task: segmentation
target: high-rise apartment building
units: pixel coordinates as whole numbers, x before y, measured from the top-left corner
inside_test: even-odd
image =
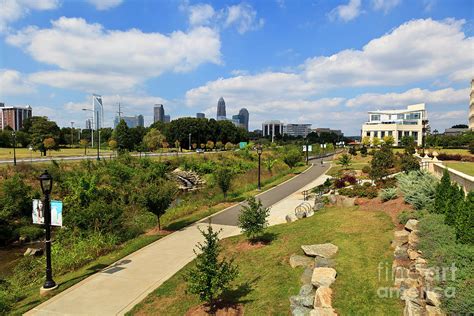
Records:
[[[97,130],[101,129],[103,126],[103,115],[104,117],[103,105],[102,96],[94,94],[92,96],[92,100],[93,116],[94,124],[95,124],[94,128]]]
[[[422,145],[428,126],[428,122],[426,106],[423,102],[422,104],[410,105],[405,109],[397,110],[386,110],[372,111],[368,112],[369,117],[369,121],[363,124],[362,129],[362,137],[369,137],[372,139],[375,137],[382,139],[386,136],[392,136],[394,139],[394,145],[400,145],[403,137],[408,136],[413,137],[418,146]]]
[[[170,115],[164,115],[164,123],[170,123],[171,119]]]
[[[0,126],[2,131],[8,126],[12,128],[13,130],[17,131],[23,127],[23,123],[25,119],[32,117],[32,108],[29,106],[24,107],[12,106],[7,106],[6,107],[4,103],[0,103]]]
[[[239,115],[240,117],[240,123],[245,130],[248,131],[249,129],[249,113],[247,109],[245,108],[240,109],[238,116]]]
[[[283,134],[289,135],[290,136],[297,137],[302,136],[300,137],[305,137],[311,132],[311,128],[312,124],[288,124],[283,127]]]
[[[226,120],[226,107],[225,102],[222,96],[218,101],[217,108],[217,120]]]
[[[119,120],[119,117],[117,116],[115,117],[114,124],[114,128],[119,124],[120,120],[123,120],[124,120],[128,127],[131,128],[139,127],[144,127],[144,120],[142,115],[137,115],[139,116],[121,116]]]
[[[156,104],[154,107],[154,122],[164,122],[165,118],[165,111],[163,105],[164,104]]]
[[[474,131],[474,79],[472,79],[471,82],[470,102],[469,119],[469,128]]]

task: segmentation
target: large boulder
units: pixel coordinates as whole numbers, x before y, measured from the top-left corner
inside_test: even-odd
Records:
[[[427,304],[437,307],[441,306],[441,295],[438,293],[434,291],[426,291],[425,296],[426,294],[426,300]]]
[[[403,313],[404,316],[425,316],[424,309],[421,302],[418,298],[417,300],[406,300],[405,303],[405,307]]]
[[[325,308],[332,308],[332,292],[331,288],[322,286],[324,287],[319,287],[316,291],[314,299],[314,307],[316,308],[320,307]]]
[[[333,256],[337,253],[338,249],[338,247],[330,243],[326,243],[324,244],[306,245],[302,245],[301,247],[307,256],[313,256],[313,257],[317,256],[327,258],[329,258]]]
[[[312,309],[306,307],[294,305],[289,307],[291,308],[291,311],[293,316],[307,316],[311,314]]]
[[[294,254],[290,256],[289,262],[291,267],[293,268],[301,266],[312,266],[313,264],[313,259],[309,257],[295,254]]]
[[[309,267],[307,267],[302,274],[300,279],[302,284],[311,284],[311,281],[313,272],[313,268]]]
[[[418,227],[419,221],[414,219],[409,219],[405,225],[405,229],[410,232],[413,231],[417,231],[418,229]]]
[[[326,287],[330,287],[332,283],[336,280],[336,277],[337,273],[335,269],[331,268],[321,267],[323,268],[315,268],[312,275],[311,282],[315,287],[320,287],[324,286]]]
[[[308,295],[303,295],[291,296],[290,299],[290,305],[293,306],[300,306],[312,308],[314,304],[314,302],[315,296],[310,294]]]
[[[397,246],[395,249],[394,254],[394,258],[397,260],[407,260],[409,259],[408,254],[408,246],[406,245],[402,245],[404,246]]]
[[[395,231],[394,235],[394,239],[392,242],[392,247],[395,248],[399,246],[401,246],[408,243],[408,237],[410,233],[408,231],[404,230],[399,230],[401,231]]]
[[[410,248],[417,248],[417,246],[419,242],[419,237],[416,231],[412,231],[409,233],[408,240],[408,244]]]
[[[303,295],[313,295],[314,297],[315,291],[314,286],[311,284],[305,284],[300,288],[299,295],[305,296]]]
[[[334,310],[333,308],[322,308],[318,307],[318,308],[313,309],[310,314],[310,316],[337,316],[337,314]]]
[[[426,316],[446,316],[446,312],[445,314],[439,307],[427,305],[426,308]]]
[[[27,248],[27,249],[24,254],[24,256],[42,256],[43,254],[43,249],[41,248]]]

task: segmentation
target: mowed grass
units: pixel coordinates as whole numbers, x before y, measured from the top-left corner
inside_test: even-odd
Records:
[[[332,287],[334,291],[333,304],[339,315],[402,315],[402,305],[398,298],[380,298],[377,294],[377,288],[392,286],[392,282],[383,278],[379,280],[378,265],[391,267],[393,253],[389,245],[392,238],[394,225],[385,213],[374,211],[361,211],[356,207],[349,208],[331,207],[319,212],[312,217],[292,223],[269,227],[267,233],[275,237],[270,244],[263,247],[244,250],[240,247],[245,240],[243,236],[232,237],[221,241],[224,255],[235,260],[240,272],[232,290],[225,295],[244,305],[245,315],[289,315],[289,297],[297,294],[301,285],[300,278],[303,272],[303,268],[292,269],[289,265],[289,257],[294,253],[303,254],[300,245],[332,242],[340,248],[335,258],[338,277]],[[194,265],[193,261],[153,292],[128,314],[133,315],[184,315],[191,308],[199,304],[197,297],[186,293],[186,284],[182,276]]]
[[[472,162],[444,162],[444,164],[448,167],[456,170],[466,174],[470,176],[474,176],[474,163]]]
[[[84,148],[62,148],[57,151],[53,150],[47,152],[47,157],[61,157],[80,156],[84,156]],[[27,148],[16,148],[16,155],[17,159],[32,158],[47,158],[45,157],[41,157],[41,153],[38,151],[31,151]],[[0,159],[5,160],[9,159],[13,159],[13,148],[0,148]],[[93,156],[97,155],[97,149],[87,148],[87,156]],[[101,149],[101,154],[111,154],[113,151]]]

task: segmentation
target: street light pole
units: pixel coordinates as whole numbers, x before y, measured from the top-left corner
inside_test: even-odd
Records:
[[[16,132],[14,131],[12,132],[13,140],[13,145],[14,161],[14,166],[18,165],[17,164],[16,157]]]
[[[97,161],[101,160],[100,159],[100,130],[98,130],[98,135],[97,139],[98,137],[97,152]]]
[[[191,151],[192,146],[191,145],[191,133],[189,133],[188,137],[189,135],[189,150]]]
[[[41,186],[42,191],[44,195],[44,200],[43,204],[44,212],[44,222],[46,234],[45,238],[46,258],[46,279],[42,288],[42,290],[51,290],[56,288],[57,286],[52,276],[51,250],[51,213],[50,196],[52,189],[53,182],[53,178],[46,169],[43,174],[39,178]]]
[[[258,189],[260,192],[261,188],[261,160],[262,148],[261,144],[259,144],[257,145],[258,163]]]
[[[308,143],[308,139],[306,139],[306,165],[310,164],[309,163],[309,153],[308,148],[309,150]]]

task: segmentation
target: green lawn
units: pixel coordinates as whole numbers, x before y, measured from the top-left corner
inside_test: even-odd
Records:
[[[474,176],[474,163],[472,162],[445,162],[444,164],[448,166],[448,167],[464,173],[471,176]]]
[[[48,157],[59,157],[80,156],[84,156],[84,148],[63,148],[57,151],[48,151]],[[18,159],[23,158],[42,158],[40,151],[31,151],[27,148],[16,148],[16,156]],[[0,159],[13,159],[13,148],[0,148]],[[88,156],[95,156],[97,153],[96,149],[92,149],[88,148],[87,153]],[[113,152],[109,150],[101,149],[101,154],[109,154]]]
[[[332,176],[336,176],[343,170],[342,166],[336,165],[334,161],[333,163],[334,167],[331,167],[327,173],[328,175]],[[370,166],[370,164],[368,163],[353,163],[346,169],[349,170],[362,170],[364,166]]]
[[[402,315],[402,304],[398,298],[378,298],[377,288],[392,286],[391,280],[379,280],[378,267],[380,263],[391,268],[393,253],[389,245],[392,238],[394,225],[385,213],[373,211],[360,211],[357,207],[349,208],[330,207],[319,212],[313,217],[292,223],[270,227],[267,232],[276,238],[265,247],[243,250],[237,246],[244,241],[243,235],[221,241],[226,256],[235,258],[235,263],[239,266],[240,274],[231,292],[227,296],[244,305],[245,315],[289,315],[289,297],[297,294],[301,285],[300,278],[304,268],[291,269],[288,262],[290,256],[294,253],[302,254],[301,244],[309,244],[331,242],[339,246],[339,251],[335,258],[338,276],[333,288],[335,292],[333,303],[339,315]],[[191,263],[157,289],[131,311],[130,315],[184,315],[190,308],[199,304],[197,297],[186,293],[186,286],[182,276],[195,262]]]

